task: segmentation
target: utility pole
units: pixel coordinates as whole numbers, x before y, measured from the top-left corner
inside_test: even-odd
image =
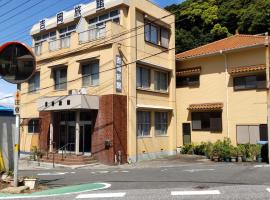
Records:
[[[17,90],[15,96],[15,105],[14,112],[16,116],[16,127],[14,139],[15,142],[14,147],[14,187],[18,187],[18,168],[19,150],[19,144],[20,126],[20,91],[20,84],[17,84]]]
[[[266,53],[265,57],[266,59],[266,68],[267,84],[267,117],[268,133],[268,163],[270,163],[270,90],[269,92],[270,88],[270,61],[269,38],[268,33],[266,33],[266,43],[265,41]]]

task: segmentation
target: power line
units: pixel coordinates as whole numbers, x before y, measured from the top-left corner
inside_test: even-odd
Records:
[[[1,5],[0,4],[0,8],[12,2],[14,0],[8,0],[8,1],[4,3]]]
[[[2,17],[17,9],[18,8],[19,8],[25,4],[33,0],[27,0],[27,1],[20,4],[14,8],[11,9],[7,11],[6,12],[1,14],[0,17]]]
[[[16,17],[21,14],[25,12],[25,11],[29,11],[27,9],[30,9],[38,5],[43,2],[45,1],[42,0],[38,2],[31,6],[27,8],[24,8],[26,9],[22,11],[18,13],[15,13],[15,14],[11,16],[6,19],[5,19],[2,21],[0,21],[0,25],[1,24],[10,20],[14,18],[15,17]],[[13,25],[9,25],[10,27]],[[20,19],[23,20],[25,19]]]
[[[21,32],[16,32],[8,34],[9,36],[5,38],[7,39],[2,40],[0,41],[4,41],[9,38],[10,38],[10,35],[15,35],[13,34],[20,35],[24,33],[26,33],[30,30],[27,30],[31,28],[33,27],[33,24],[29,26],[27,26],[26,30],[20,31]],[[38,14],[43,12],[49,8],[50,8],[54,6],[61,1],[56,2],[58,3],[50,4],[52,5],[45,7],[47,8],[42,8],[42,9],[36,12],[31,14],[31,16]],[[88,0],[85,0],[81,1],[77,2],[79,3],[73,4],[70,6],[66,7],[63,9],[60,10],[65,10],[71,8],[69,7],[74,7],[74,6],[79,4],[88,2]],[[30,37],[30,35],[24,36],[26,35],[24,35],[14,38],[14,40],[18,40],[18,39],[26,37]],[[8,26],[11,28],[15,25],[19,24],[22,22],[17,22],[11,25]],[[24,20],[30,19],[29,18],[30,16],[26,17],[28,18],[21,19]],[[7,30],[6,28],[5,30]]]

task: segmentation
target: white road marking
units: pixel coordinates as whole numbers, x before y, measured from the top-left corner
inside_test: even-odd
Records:
[[[270,166],[270,165],[255,165],[254,168],[269,168]]]
[[[109,173],[109,171],[99,171],[98,173],[104,174]]]
[[[120,171],[124,173],[129,173],[129,171]]]
[[[204,191],[172,191],[171,194],[173,196],[186,196],[201,195],[217,195],[221,194],[219,190],[206,190]]]
[[[183,170],[183,171],[192,173],[196,172],[209,171],[213,171],[216,169],[193,169],[189,170]]]
[[[39,176],[55,176],[68,174],[68,172],[56,172],[54,173],[42,173],[36,174]]]
[[[265,189],[270,193],[270,188]]]
[[[97,198],[116,198],[123,197],[127,194],[123,192],[124,193],[105,193],[89,194],[82,194],[77,196],[76,199],[82,199]]]

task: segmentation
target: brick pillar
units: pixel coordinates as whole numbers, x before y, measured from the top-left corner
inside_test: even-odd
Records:
[[[99,162],[112,165],[114,164],[115,156],[119,151],[121,151],[124,164],[127,160],[127,97],[119,95],[105,95],[100,97],[100,105],[97,116],[96,121],[94,125],[94,131],[92,137],[92,153]],[[112,146],[106,150],[105,146],[105,140],[109,140]]]

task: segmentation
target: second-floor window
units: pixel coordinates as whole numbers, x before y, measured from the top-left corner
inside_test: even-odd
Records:
[[[136,82],[137,88],[149,89],[150,87],[150,69],[149,69],[142,67],[137,67],[136,70]]]
[[[55,86],[55,90],[66,90],[67,88],[67,68],[56,68],[58,69],[54,69],[54,78]]]
[[[82,85],[85,86],[97,86],[99,83],[99,61],[93,61],[87,64],[83,64],[82,67]]]
[[[234,90],[241,90],[258,89],[262,89],[266,88],[266,75],[264,74],[260,74],[258,75],[245,76],[239,77],[234,77]]]
[[[200,84],[200,75],[193,75],[191,76],[187,76],[177,77],[176,84],[177,87],[195,86],[199,86]]]
[[[30,92],[35,92],[39,90],[40,88],[40,72],[38,72],[29,80],[28,85],[29,85],[28,90]]]
[[[168,73],[166,72],[155,71],[155,90],[157,91],[161,91],[165,92],[168,91]]]

